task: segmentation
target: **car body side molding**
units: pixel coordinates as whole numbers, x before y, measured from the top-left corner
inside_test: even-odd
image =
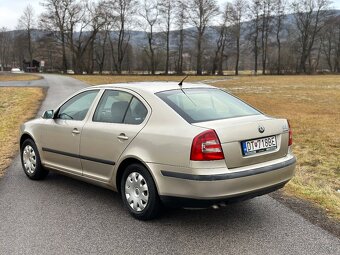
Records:
[[[264,173],[276,170],[292,165],[296,163],[296,158],[294,157],[286,161],[267,166],[255,168],[248,170],[237,172],[227,173],[223,174],[209,175],[198,175],[183,173],[173,172],[162,170],[161,171],[161,172],[163,176],[176,178],[189,180],[202,181],[210,181],[225,180],[238,178],[250,176]]]
[[[66,152],[52,149],[43,147],[42,150],[48,152],[62,155],[70,157],[73,157],[82,159],[96,162],[104,164],[113,165],[115,165],[115,162],[107,160],[90,157]]]

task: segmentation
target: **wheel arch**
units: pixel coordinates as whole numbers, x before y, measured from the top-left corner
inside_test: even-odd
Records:
[[[116,184],[116,188],[118,193],[121,194],[121,179],[123,175],[125,169],[128,165],[135,164],[140,164],[144,166],[150,174],[155,184],[158,195],[159,193],[158,185],[154,176],[147,164],[146,164],[140,159],[133,157],[128,157],[121,161],[117,169],[115,182]]]
[[[36,145],[36,142],[32,135],[28,133],[23,133],[20,138],[20,149],[21,151],[22,144],[23,144],[25,140],[29,139],[33,140],[33,141]]]

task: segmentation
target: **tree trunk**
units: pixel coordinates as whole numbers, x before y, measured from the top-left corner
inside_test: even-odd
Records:
[[[334,59],[334,71],[340,73],[340,26],[339,24],[338,31],[338,39],[337,43],[336,52]]]
[[[257,75],[258,69],[258,31],[255,37],[254,46],[254,71],[255,75]]]
[[[264,41],[262,53],[262,74],[265,75],[266,73],[267,56],[268,44],[268,31],[266,31],[264,35],[265,36]],[[268,29],[267,27],[266,29]]]
[[[88,62],[87,73],[89,74],[93,74],[94,70],[94,56],[93,58],[94,50],[94,38],[93,38],[90,43],[90,46],[88,52]]]
[[[239,73],[239,66],[240,50],[240,40],[239,36],[237,36],[236,43],[237,50],[236,57],[235,71],[235,75],[238,75]]]
[[[165,74],[168,74],[169,72],[169,53],[170,49],[169,45],[170,37],[170,9],[169,7],[168,12],[167,24],[166,41],[166,57],[165,70]]]
[[[199,30],[198,34],[197,45],[197,64],[196,68],[197,72],[197,75],[202,75],[202,52],[201,48],[202,38],[202,34]]]
[[[31,31],[30,29],[27,30],[28,42],[28,48],[30,60],[30,67],[32,68],[33,66],[33,53],[32,46]],[[30,72],[32,72],[32,70],[34,69],[30,69]]]
[[[151,74],[154,75],[155,73],[155,63],[154,54],[154,50],[152,46],[153,32],[152,26],[150,32],[148,35],[148,39],[150,54],[150,62]]]
[[[124,59],[125,51],[124,41],[125,35],[125,25],[124,20],[121,20],[121,25],[119,33],[117,49],[117,55],[118,53],[117,59],[116,72],[119,74],[123,73],[122,72],[122,64]]]
[[[184,34],[184,30],[182,29],[181,28],[180,33],[179,46],[178,53],[178,57],[177,70],[177,74],[182,74],[183,72],[183,50]]]
[[[66,75],[68,67],[67,63],[66,50],[65,41],[65,37],[66,36],[62,35],[62,63],[63,73],[65,73]]]
[[[301,73],[302,70],[303,73],[307,73],[306,64],[306,63],[308,56],[304,51],[302,55],[301,56],[299,69]]]
[[[106,50],[107,39],[109,32],[107,31],[105,31],[105,35],[102,43],[101,52],[100,60],[98,64],[99,68],[99,74],[102,74],[103,72],[104,66],[106,55],[105,48]]]
[[[278,75],[281,74],[281,44],[279,34],[279,29],[276,35],[277,42],[278,46],[277,59],[277,73]]]
[[[255,28],[254,46],[254,74],[257,75],[258,69],[258,47],[259,29],[259,13],[258,15],[259,10],[257,8],[259,7],[256,7],[256,11]]]
[[[226,41],[226,37],[224,37],[222,44],[222,46],[220,52],[218,67],[218,75],[224,75],[223,72],[223,67],[224,53]]]
[[[218,68],[219,58],[219,50],[217,50],[216,49],[215,54],[212,65],[211,74],[211,75],[215,75],[216,74],[217,66]]]

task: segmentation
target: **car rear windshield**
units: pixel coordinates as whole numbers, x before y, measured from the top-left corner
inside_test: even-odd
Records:
[[[194,123],[224,119],[238,117],[261,114],[260,112],[238,99],[223,90],[206,88],[203,89],[197,88],[191,89],[179,89],[160,92],[155,94],[166,103],[182,117],[190,123]]]

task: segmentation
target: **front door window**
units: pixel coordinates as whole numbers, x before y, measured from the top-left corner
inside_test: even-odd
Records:
[[[90,107],[98,92],[98,90],[93,90],[89,91],[86,91],[79,94],[75,96],[69,100],[61,106],[58,112],[57,118],[60,119],[71,120],[75,120],[82,121],[85,117]]]

